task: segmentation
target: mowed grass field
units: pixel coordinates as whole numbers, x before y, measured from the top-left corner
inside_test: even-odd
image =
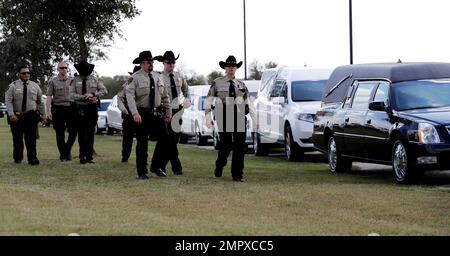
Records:
[[[230,165],[225,168],[223,178],[214,178],[213,171],[217,152],[188,145],[179,145],[185,176],[174,176],[170,171],[165,179],[152,176],[148,181],[136,180],[134,149],[129,163],[120,163],[121,136],[95,136],[95,148],[98,155],[95,159],[95,164],[81,165],[76,161],[60,163],[53,128],[40,128],[40,138],[38,142],[38,156],[42,165],[31,167],[26,162],[14,164],[12,158],[12,137],[5,118],[0,118],[0,235],[66,235],[73,232],[82,235],[195,235],[260,235],[264,236],[289,235],[367,235],[374,232],[383,235],[450,235],[450,187],[438,179],[419,186],[396,186],[388,172],[353,171],[345,174],[332,175],[321,160],[314,163],[290,163],[279,157],[262,157],[246,156],[244,173],[247,179],[245,183],[231,182]],[[154,143],[149,144],[149,156],[153,153]],[[77,143],[73,151],[74,157],[79,153]]]

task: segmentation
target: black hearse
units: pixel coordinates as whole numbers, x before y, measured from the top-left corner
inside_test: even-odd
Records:
[[[329,167],[332,172],[340,172],[352,169],[352,161],[372,162],[392,165],[395,180],[399,183],[414,183],[419,181],[425,169],[450,169],[450,63],[387,63],[385,64],[365,64],[342,66],[335,69],[331,75],[322,99],[322,107],[315,116],[313,138],[315,148],[324,153],[328,154]]]

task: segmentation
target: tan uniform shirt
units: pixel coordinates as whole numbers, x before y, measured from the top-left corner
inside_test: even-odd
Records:
[[[207,98],[205,102],[205,112],[206,122],[211,123],[212,119],[211,115],[212,109],[213,104],[224,103],[230,102],[229,91],[230,82],[227,77],[222,77],[214,80],[209,90]],[[256,127],[256,117],[257,119],[255,108],[250,98],[248,89],[243,81],[236,79],[233,79],[236,95],[235,102],[239,104],[245,102],[249,107],[249,113],[255,125],[252,127]]]
[[[9,116],[13,116],[17,113],[22,113],[22,105],[24,89],[23,81],[17,80],[10,84],[8,89],[5,94],[5,103],[7,107],[7,111]],[[27,94],[26,109],[24,113],[31,111],[39,111],[41,115],[45,115],[45,108],[44,104],[42,100],[42,91],[38,84],[32,81],[27,81]]]
[[[140,70],[132,75],[133,79],[131,83],[126,86],[126,97],[128,105],[132,115],[138,114],[137,108],[149,108],[150,103],[149,101],[150,85],[150,81],[149,74],[142,70]],[[168,94],[167,89],[159,73],[154,71],[151,72],[151,73],[155,83],[155,101],[154,99],[155,108],[162,106],[166,112],[171,114],[170,100]]]
[[[47,97],[53,97],[53,104],[59,106],[70,106],[71,100],[72,102],[70,95],[70,86],[72,79],[70,78],[62,79],[58,76],[56,76],[51,79],[48,83],[47,94],[46,92]]]
[[[161,75],[165,85],[166,85],[169,96],[173,106],[172,107],[178,110],[179,106],[183,104],[185,99],[189,99],[190,95],[189,92],[189,88],[187,82],[180,73],[176,71],[172,72],[175,83],[178,96],[178,100],[174,101],[172,93],[170,75],[170,73],[166,71],[163,71]]]
[[[80,76],[76,76],[71,82],[70,90],[71,100],[74,100],[77,104],[82,105],[96,104],[96,101],[90,101],[86,102],[82,93],[82,79]],[[86,82],[86,93],[92,93],[95,97],[100,98],[106,95],[107,94],[107,90],[106,88],[96,77],[92,76],[88,76]]]

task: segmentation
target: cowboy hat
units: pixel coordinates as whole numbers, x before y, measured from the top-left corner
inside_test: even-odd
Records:
[[[133,64],[139,64],[144,61],[153,61],[152,55],[150,51],[144,51],[140,53],[139,52],[139,57],[136,58],[133,62]]]
[[[221,61],[220,60],[219,64],[222,69],[225,69],[226,66],[231,66],[235,67],[240,68],[243,62],[241,60],[238,64],[236,59],[233,55],[228,56],[228,57],[225,62]]]
[[[131,75],[140,70],[142,68],[139,66],[134,66],[133,71],[131,72],[127,72]]]
[[[166,51],[163,56],[156,56],[154,59],[161,62],[166,61],[170,62],[174,62],[179,58],[180,54],[175,58],[175,56],[173,52],[171,51]]]
[[[93,64],[91,64],[84,60],[83,60],[76,64],[74,64],[74,66],[75,68],[81,76],[88,76],[93,72],[95,65]]]

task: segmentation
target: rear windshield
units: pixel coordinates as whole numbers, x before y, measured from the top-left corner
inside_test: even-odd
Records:
[[[296,81],[292,82],[292,99],[294,102],[309,101],[321,101],[325,88],[327,80],[319,80],[317,81]]]
[[[393,83],[393,92],[396,109],[400,111],[404,110],[421,109],[428,108],[445,107],[450,106],[450,79],[442,79],[438,80],[428,80],[412,81]]]

